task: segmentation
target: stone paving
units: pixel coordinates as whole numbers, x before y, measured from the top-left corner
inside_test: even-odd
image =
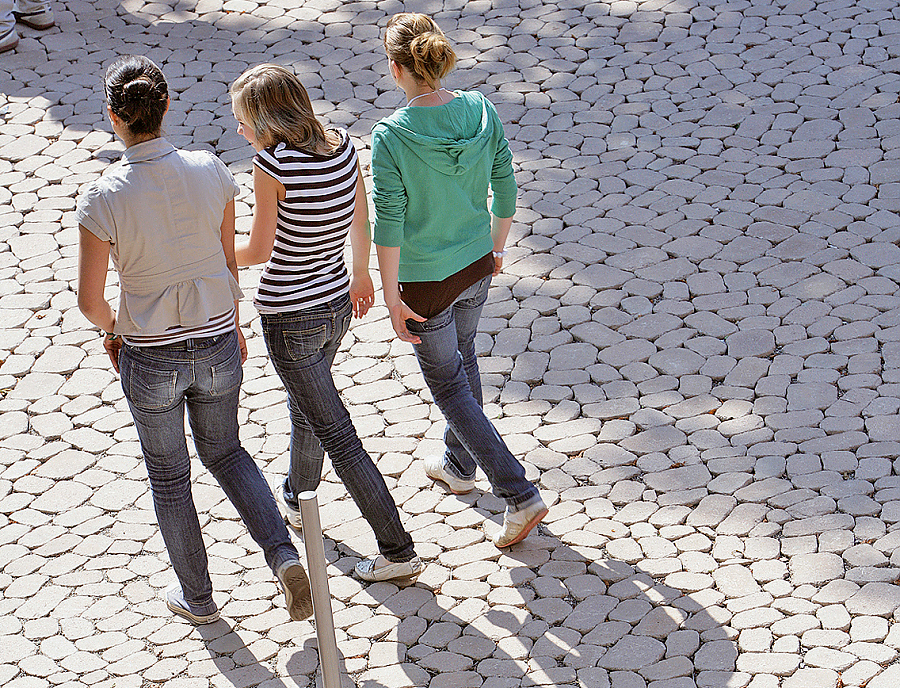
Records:
[[[240,183],[239,230],[250,225],[250,149],[235,132],[226,87],[245,67],[268,60],[295,66],[325,122],[347,127],[360,148],[367,180],[370,126],[402,102],[388,75],[378,35],[389,15],[404,8],[431,12],[457,45],[460,62],[448,86],[483,90],[497,105],[509,136],[521,192],[504,272],[494,283],[478,340],[488,412],[552,507],[547,521],[521,545],[499,553],[484,535],[500,523],[502,506],[481,480],[472,496],[454,497],[426,479],[420,458],[439,449],[442,427],[409,346],[396,341],[382,305],[352,327],[334,369],[363,441],[386,476],[427,568],[416,586],[364,585],[347,575],[359,557],[374,554],[374,540],[330,468],[320,490],[334,616],[347,685],[392,688],[515,688],[538,685],[595,688],[819,688],[900,686],[900,441],[900,76],[900,9],[896,0],[629,0],[366,1],[310,0],[161,2],[52,0],[59,27],[41,33],[22,28],[19,48],[0,57],[0,619],[0,683],[8,688],[221,688],[314,686],[318,664],[313,624],[290,622],[270,571],[221,492],[198,466],[195,486],[223,620],[199,630],[171,616],[159,594],[174,578],[158,533],[136,437],[116,376],[75,304],[77,229],[73,224],[74,197],[122,151],[103,118],[102,72],[119,53],[145,53],[160,63],[175,93],[165,132],[176,145],[213,150],[230,165]],[[284,473],[289,426],[280,382],[269,364],[249,298],[241,313],[250,350],[240,416],[243,438],[274,486]],[[259,271],[246,270],[241,281],[251,293]]]

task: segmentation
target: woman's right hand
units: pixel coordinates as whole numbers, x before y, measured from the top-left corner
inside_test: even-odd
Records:
[[[414,312],[411,308],[401,301],[399,301],[395,304],[388,306],[393,328],[401,340],[414,344],[419,344],[421,340],[418,336],[408,331],[406,321],[410,319],[419,322],[423,322],[427,319]]]
[[[241,366],[245,363],[248,357],[248,350],[245,338],[239,326],[236,329],[238,341],[238,345],[240,354],[241,362]]]
[[[351,278],[350,289],[349,289],[354,315],[358,319],[364,317],[370,308],[374,303],[374,284],[367,270],[359,274],[354,273]]]
[[[123,340],[119,335],[112,339],[109,335],[103,337],[103,346],[109,357],[116,373],[119,373],[119,355],[123,345]]]

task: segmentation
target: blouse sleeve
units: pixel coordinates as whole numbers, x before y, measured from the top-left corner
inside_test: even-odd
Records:
[[[83,226],[89,231],[103,241],[115,243],[115,222],[112,210],[107,202],[102,190],[97,183],[93,183],[78,197],[75,215],[77,223]]]
[[[373,202],[375,210],[375,218],[373,234],[375,244],[386,247],[399,247],[403,242],[403,234],[407,201],[407,196],[399,169],[383,138],[383,133],[377,125],[373,131],[372,146]]]
[[[240,189],[232,173],[221,159],[214,155],[210,154],[214,162],[218,174],[223,186],[224,198],[226,204],[237,197],[240,192]]]
[[[283,184],[285,181],[281,172],[279,161],[274,154],[276,148],[274,147],[258,151],[253,158],[253,165],[270,176]]]

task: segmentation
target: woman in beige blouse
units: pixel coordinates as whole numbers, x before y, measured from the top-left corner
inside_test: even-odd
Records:
[[[309,582],[265,479],[238,439],[237,406],[246,349],[237,321],[237,300],[240,296],[234,252],[234,198],[238,189],[227,167],[210,153],[178,150],[161,136],[161,125],[169,105],[167,82],[158,67],[146,57],[120,57],[107,71],[105,82],[108,115],[114,131],[127,147],[122,159],[82,193],[75,210],[80,229],[78,305],[88,320],[105,332],[103,344],[120,376],[142,447],[159,525],[178,581],[166,594],[168,609],[196,624],[213,623],[219,616],[208,571],[207,557],[191,492],[190,463],[184,429],[185,407],[199,458],[225,490],[282,586],[291,619],[299,620],[312,615]],[[104,290],[110,256],[118,273],[121,291],[117,312],[105,301]]]

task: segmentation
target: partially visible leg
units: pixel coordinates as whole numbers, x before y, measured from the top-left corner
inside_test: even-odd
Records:
[[[154,505],[161,533],[185,600],[190,605],[190,611],[198,615],[209,615],[217,610],[212,598],[212,586],[208,573],[207,557],[191,492],[190,463],[184,432],[184,407],[183,392],[190,379],[178,363],[177,356],[127,346],[122,351],[120,362],[121,382],[134,419],[148,473]]]
[[[422,323],[407,321],[408,329],[420,337],[421,343],[413,345],[424,377],[437,404],[456,438],[487,476],[496,496],[503,499],[514,509],[535,500],[538,495],[536,487],[525,478],[524,468],[512,454],[484,413],[482,407],[473,394],[458,346],[456,308],[450,308]],[[480,290],[486,290],[486,278],[461,294],[460,301],[475,299]],[[466,328],[472,328],[471,322],[466,322]]]
[[[305,491],[315,491],[320,483],[325,453],[302,411],[292,397],[288,395],[288,407],[291,424],[289,444],[289,465],[287,474],[280,487],[276,487],[277,497],[284,509],[286,522],[298,531],[302,530],[302,519],[297,495]]]
[[[263,323],[264,335],[271,359],[287,391],[292,407],[300,410],[329,456],[336,472],[374,532],[381,554],[392,562],[409,562],[415,555],[412,539],[402,526],[396,506],[378,469],[363,447],[331,376],[330,367],[335,354],[325,354],[343,335],[351,314],[349,300],[289,314],[265,315]]]
[[[315,490],[319,484],[324,463],[325,452],[302,410],[289,398],[288,403],[291,422],[290,445],[290,462],[286,485],[295,500],[298,493],[305,491]]]
[[[452,306],[458,348],[469,389],[479,406],[483,406],[482,384],[475,351],[475,339],[479,319],[486,300],[491,280],[488,276],[462,294]],[[452,428],[448,423],[444,437],[448,452],[447,458],[453,473],[465,478],[474,478],[476,462],[453,432]]]

